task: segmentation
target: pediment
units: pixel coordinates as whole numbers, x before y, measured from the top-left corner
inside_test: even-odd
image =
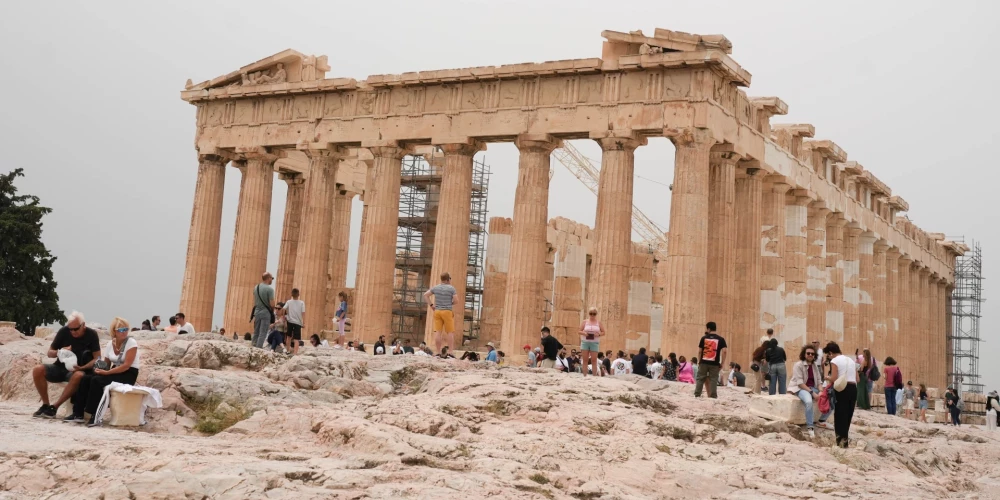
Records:
[[[322,80],[330,69],[325,55],[321,56],[307,55],[291,49],[287,49],[271,56],[262,59],[242,67],[237,70],[198,84],[194,84],[189,80],[185,86],[185,90],[203,90],[222,87],[267,85]]]

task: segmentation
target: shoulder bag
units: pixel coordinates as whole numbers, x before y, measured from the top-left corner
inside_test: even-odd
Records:
[[[270,316],[270,323],[275,323],[275,315],[274,310],[268,307],[268,311]],[[261,297],[259,293],[259,283],[255,288],[255,293],[258,299],[263,303],[265,303]],[[255,319],[255,313],[256,305],[252,308],[250,321],[253,322]]]

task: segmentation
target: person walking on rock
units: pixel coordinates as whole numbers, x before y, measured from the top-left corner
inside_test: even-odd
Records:
[[[787,355],[783,348],[779,346],[777,338],[772,338],[765,352],[765,359],[768,365],[768,373],[770,377],[768,388],[769,395],[781,394],[785,393],[787,377],[786,363]]]
[[[957,390],[953,387],[949,387],[947,392],[945,394],[945,401],[951,417],[951,424],[956,427],[961,425],[960,419],[960,415],[962,408],[962,404]]]
[[[898,390],[903,390],[902,377],[901,372],[897,365],[896,361],[891,356],[886,358],[884,362],[885,366],[883,369],[884,373],[884,389],[886,410],[888,415],[896,415],[897,411],[896,398],[896,394]]]
[[[254,329],[251,341],[254,347],[262,348],[267,337],[269,327],[274,321],[274,308],[275,302],[274,293],[274,289],[270,286],[273,281],[273,277],[268,271],[262,274],[262,282],[255,286],[253,291],[254,297],[253,317]],[[183,324],[183,319],[178,316],[178,322]]]
[[[580,337],[581,359],[581,364],[592,368],[592,375],[596,376],[600,375],[597,356],[599,349],[600,338],[606,333],[602,323],[597,319],[598,311],[596,307],[591,307],[588,312],[588,318],[581,325],[579,332]],[[582,368],[581,372],[586,376],[588,371]]]
[[[335,317],[334,319],[338,329],[338,337],[336,343],[341,346],[343,346],[345,341],[345,329],[347,310],[347,300],[346,293],[343,291],[338,292],[339,306],[335,313]]]
[[[439,352],[445,345],[454,346],[454,315],[452,310],[457,291],[451,284],[451,275],[446,271],[440,277],[441,283],[429,289],[423,294],[425,301],[433,294],[435,300],[430,306],[433,311],[434,337],[435,346]]]
[[[300,292],[296,287],[291,290],[292,298],[285,302],[283,309],[286,321],[286,344],[291,341],[291,348],[289,352],[294,355],[298,354],[299,345],[302,338],[302,331],[304,326],[305,302],[299,299]]]
[[[559,341],[559,340],[552,336],[548,327],[542,327],[541,332],[541,344],[545,357],[541,362],[541,367],[551,369],[555,368],[555,364],[559,353],[563,348],[563,346]]]
[[[751,393],[759,395],[766,387],[765,375],[767,371],[765,356],[766,351],[769,346],[770,339],[761,341],[761,345],[752,352],[752,362],[751,369],[754,373],[754,386]]]
[[[716,322],[707,322],[706,327],[706,332],[701,339],[698,346],[701,358],[696,380],[695,397],[700,397],[702,392],[703,384],[708,383],[710,398],[717,398],[717,391],[718,379],[721,367],[726,362],[727,348],[726,339],[716,334]]]
[[[829,358],[831,366],[831,375],[827,382],[833,386],[836,397],[836,404],[834,408],[834,423],[837,447],[848,448],[850,428],[857,400],[858,384],[857,364],[851,357],[843,355],[838,344],[831,342],[824,347],[825,355]]]

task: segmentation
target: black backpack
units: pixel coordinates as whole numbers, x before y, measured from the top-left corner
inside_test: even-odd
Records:
[[[878,381],[881,376],[877,363],[872,359],[872,366],[870,369],[870,381]]]

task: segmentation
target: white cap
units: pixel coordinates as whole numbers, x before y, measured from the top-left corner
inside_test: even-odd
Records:
[[[489,347],[495,347],[493,343],[494,342],[488,342],[486,345]]]

